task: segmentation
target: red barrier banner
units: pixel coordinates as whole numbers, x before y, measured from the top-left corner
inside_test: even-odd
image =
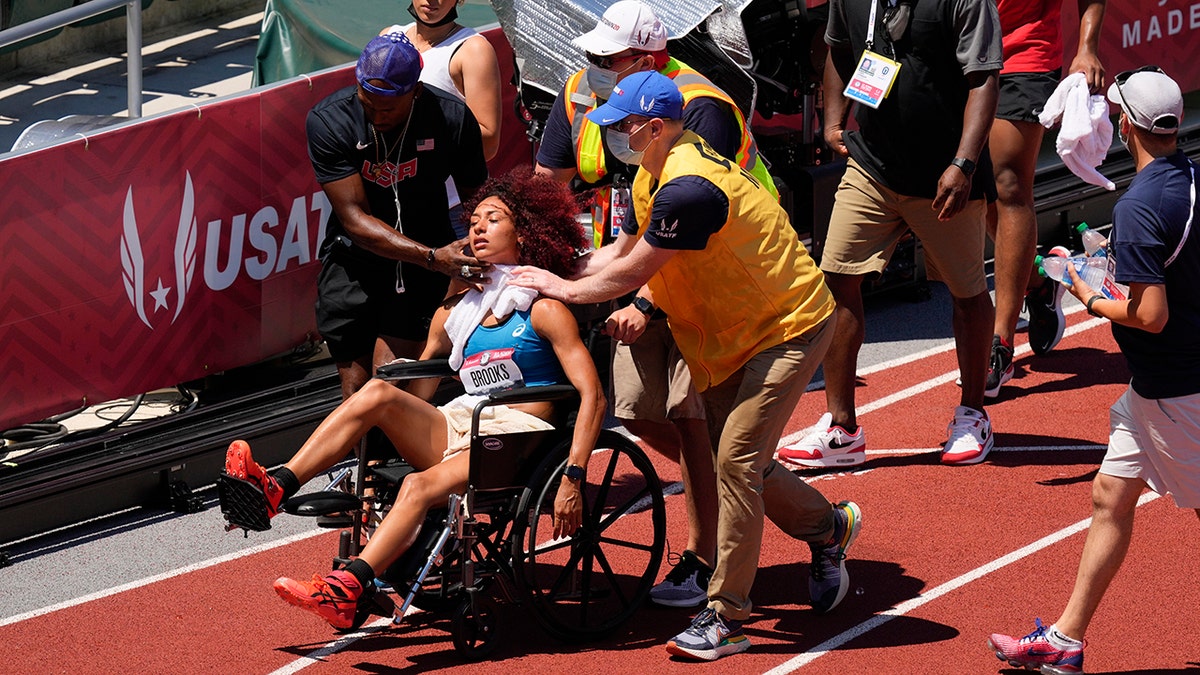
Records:
[[[125,125],[46,148],[0,158],[0,249],[4,255],[0,270],[0,430],[76,407],[170,386],[279,355],[303,343],[317,340],[314,307],[319,247],[331,206],[316,181],[307,154],[304,125],[307,110],[329,93],[354,82],[351,65]],[[484,32],[498,52],[506,112],[500,153],[489,166],[494,173],[532,162],[532,147],[513,114],[512,53],[500,29]]]
[[[353,81],[348,71],[341,69],[126,125],[36,151],[0,159],[0,184],[6,187],[0,206],[0,290],[0,371],[4,372],[0,429],[27,422],[89,402],[94,403],[176,384],[276,355],[316,338],[314,314],[316,255],[330,206],[315,179],[306,151],[304,121],[307,110],[325,95]]]
[[[1108,2],[1101,34],[1100,54],[1109,82],[1116,73],[1150,64],[1157,65],[1178,82],[1184,92],[1200,90],[1200,66],[1197,61],[1200,51],[1200,3],[1195,0],[1127,0],[1123,2]],[[1078,46],[1079,20],[1077,2],[1066,1],[1063,8],[1064,44],[1064,70],[1069,66]]]

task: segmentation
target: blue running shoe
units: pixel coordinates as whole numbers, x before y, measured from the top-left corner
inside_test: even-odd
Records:
[[[834,507],[835,526],[832,538],[828,543],[822,544],[809,543],[812,556],[809,584],[811,603],[814,609],[821,613],[826,613],[834,609],[844,598],[849,587],[849,579],[845,564],[846,552],[859,534],[862,522],[862,511],[853,501],[842,501]]]
[[[723,656],[739,653],[748,650],[751,644],[742,629],[742,622],[724,618],[712,608],[706,608],[695,617],[690,627],[670,640],[666,646],[667,651],[672,655],[709,661],[715,660]]]
[[[1040,619],[1035,619],[1036,627],[1035,631],[1019,639],[1000,634],[992,634],[988,640],[988,646],[1000,660],[1009,663],[1011,666],[1038,670],[1045,675],[1075,675],[1083,673],[1083,645],[1073,648],[1061,649],[1050,643]]]

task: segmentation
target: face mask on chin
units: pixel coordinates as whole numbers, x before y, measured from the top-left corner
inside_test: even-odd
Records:
[[[630,145],[631,136],[641,131],[647,124],[627,133],[618,131],[610,127],[607,134],[607,139],[609,148],[617,159],[630,166],[640,166],[644,156],[645,150],[633,150]]]

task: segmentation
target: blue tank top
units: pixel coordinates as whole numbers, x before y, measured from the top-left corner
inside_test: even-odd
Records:
[[[530,320],[530,311],[513,311],[501,324],[491,327],[479,326],[473,331],[464,348],[464,361],[458,372],[467,394],[483,395],[520,386],[537,386],[564,383],[566,378],[550,343],[535,332]]]

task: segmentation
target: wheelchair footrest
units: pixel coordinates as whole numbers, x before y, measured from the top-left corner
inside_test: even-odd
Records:
[[[327,516],[362,509],[362,499],[356,495],[345,492],[330,490],[316,492],[293,497],[285,502],[282,506],[282,510],[293,515],[304,516]],[[351,519],[347,516],[348,523],[352,523]]]
[[[222,471],[217,480],[219,500],[223,516],[233,526],[255,531],[265,531],[271,529],[269,507],[261,488],[256,484],[246,480],[237,478]]]

